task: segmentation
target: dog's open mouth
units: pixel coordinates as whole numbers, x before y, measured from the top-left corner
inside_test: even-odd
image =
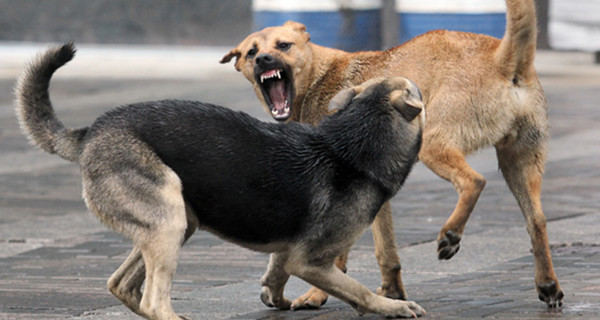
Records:
[[[279,68],[275,68],[259,73],[257,76],[257,80],[261,89],[264,99],[270,110],[272,116],[275,120],[284,121],[290,117],[291,113],[291,108],[293,97],[293,89],[291,75],[283,69]]]

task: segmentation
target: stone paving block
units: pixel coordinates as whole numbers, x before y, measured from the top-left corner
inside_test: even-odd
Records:
[[[24,294],[15,294],[8,291],[0,291],[0,300],[2,303],[0,306],[0,318],[3,318],[4,313],[14,314],[25,313],[44,314],[55,315],[59,314],[64,315],[76,315],[81,314],[84,310],[97,308],[113,304],[119,304],[120,302],[110,294],[93,294],[80,292],[74,293],[61,292],[58,296],[42,287],[40,291],[29,291]],[[53,296],[53,299],[48,299],[49,294]]]

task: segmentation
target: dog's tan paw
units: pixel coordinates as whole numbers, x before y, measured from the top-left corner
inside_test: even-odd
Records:
[[[264,285],[261,290],[261,297],[260,295],[261,300],[266,306],[271,307],[277,308],[281,310],[286,310],[290,309],[291,301],[282,296],[278,296],[280,297],[275,296],[270,288]]]
[[[293,301],[291,305],[291,309],[295,310],[304,309],[314,309],[319,308],[326,303],[328,298],[328,294],[314,287],[311,288],[311,289],[301,296]]]
[[[407,299],[407,295],[405,291],[405,290],[400,289],[398,285],[393,285],[395,286],[386,286],[378,287],[377,290],[377,294],[391,299],[400,300],[405,300]]]
[[[382,313],[388,318],[416,318],[426,314],[426,310],[416,303],[412,301],[404,301],[392,300],[393,306],[392,309]]]

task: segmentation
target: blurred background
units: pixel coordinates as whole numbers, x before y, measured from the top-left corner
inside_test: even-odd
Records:
[[[267,26],[278,25],[288,20],[295,20],[306,24],[314,42],[321,45],[334,47],[350,51],[384,49],[392,47],[426,31],[434,29],[445,29],[483,33],[502,38],[505,25],[505,0],[266,0],[241,1],[237,0],[173,0],[165,1],[129,0],[98,0],[92,1],[70,0],[0,0],[0,41],[61,42],[73,40],[79,43],[102,44],[203,45],[229,46],[236,44],[249,33]],[[539,47],[546,49],[579,50],[590,52],[600,52],[600,0],[535,0],[538,8]]]

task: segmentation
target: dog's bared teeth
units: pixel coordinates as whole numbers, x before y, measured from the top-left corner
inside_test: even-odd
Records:
[[[278,69],[276,70],[272,70],[265,72],[264,73],[260,75],[260,82],[263,83],[266,79],[270,79],[276,77],[279,79],[281,79],[281,74],[282,70]]]

